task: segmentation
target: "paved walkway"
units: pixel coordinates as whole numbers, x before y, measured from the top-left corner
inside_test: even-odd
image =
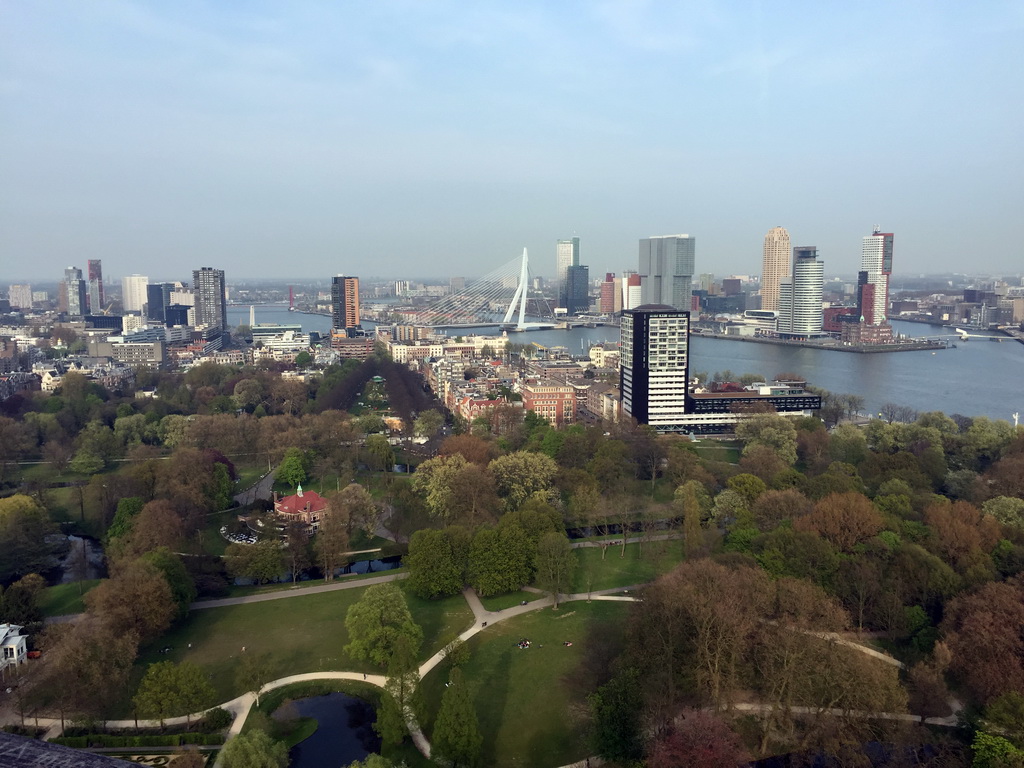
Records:
[[[253,504],[258,499],[269,500],[272,496],[273,485],[276,477],[277,468],[275,468],[264,475],[254,484],[234,496],[234,498],[237,504],[244,506]]]
[[[190,609],[197,610],[263,602],[334,591],[358,588],[407,578],[409,574],[404,572],[369,577],[322,583],[312,586],[290,588],[240,597],[198,601],[191,604]]]

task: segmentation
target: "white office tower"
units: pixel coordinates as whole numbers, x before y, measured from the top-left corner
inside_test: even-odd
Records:
[[[788,231],[781,227],[773,227],[764,237],[762,274],[760,288],[762,310],[778,310],[779,290],[782,278],[788,275],[790,254],[790,237]]]
[[[653,236],[639,241],[639,265],[638,270],[641,280],[641,304],[658,304],[671,306],[678,310],[687,311],[691,310],[692,283],[695,261],[695,239],[685,234],[664,236]]]
[[[823,335],[823,262],[818,260],[816,247],[797,247],[793,249],[794,257],[792,275],[781,279],[779,293],[779,305],[778,334],[785,338],[806,338]]]
[[[130,275],[122,278],[122,301],[124,313],[140,313],[144,310],[147,300],[148,277],[140,275]]]
[[[893,233],[883,233],[876,227],[872,235],[863,237],[861,269],[858,282],[859,299],[858,303],[865,323],[869,325],[887,325],[889,281],[892,270],[893,250]]]

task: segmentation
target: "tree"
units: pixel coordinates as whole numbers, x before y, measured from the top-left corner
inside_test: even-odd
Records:
[[[813,506],[803,493],[793,488],[781,490],[769,490],[759,496],[753,504],[751,509],[755,524],[763,533],[774,529],[785,520],[796,519],[809,513]]]
[[[718,716],[712,713],[693,709],[683,709],[671,728],[657,737],[651,745],[646,764],[649,768],[676,768],[681,765],[690,768],[734,768],[747,765],[751,758],[736,733]]]
[[[424,499],[426,506],[432,517],[448,521],[454,506],[454,496],[452,490],[455,476],[469,463],[461,453],[454,453],[450,455],[443,455],[430,459],[421,463],[413,477],[413,487]]]
[[[637,670],[630,668],[618,674],[588,697],[592,721],[591,739],[594,748],[601,757],[617,763],[623,763],[640,760],[644,753],[642,716],[643,710],[643,691]]]
[[[457,594],[463,590],[467,567],[468,548],[465,544],[469,534],[463,529],[454,529],[450,527],[443,530],[425,529],[415,532],[410,540],[409,553],[404,562],[409,568],[409,589],[418,597],[429,599]]]
[[[558,472],[558,464],[551,458],[543,454],[521,451],[496,458],[488,466],[494,477],[499,495],[505,499],[506,509],[511,510],[517,509],[536,492],[543,492],[548,490]]]
[[[292,576],[293,584],[297,584],[298,575],[311,565],[311,543],[307,525],[300,521],[296,520],[288,523],[285,532],[285,557]]]
[[[215,691],[200,667],[191,662],[184,661],[179,664],[167,661],[150,664],[133,699],[138,713],[147,718],[159,719],[162,727],[164,719],[169,716],[185,714],[190,721],[191,715],[208,707],[214,699]]]
[[[365,445],[370,467],[375,471],[390,472],[394,466],[395,462],[394,451],[386,436],[379,434],[374,434],[366,438]]]
[[[479,759],[483,739],[479,729],[478,719],[460,669],[456,668],[452,670],[450,682],[443,694],[432,737],[434,750],[437,755],[451,761],[453,768],[476,765]]]
[[[818,502],[810,513],[794,520],[794,530],[815,532],[842,552],[850,552],[856,544],[877,534],[884,525],[881,515],[869,499],[858,493],[849,492],[837,494],[831,494]]]
[[[173,599],[177,607],[177,619],[183,618],[188,614],[191,603],[196,599],[197,593],[194,583],[180,556],[165,547],[161,547],[143,555],[142,560],[155,566],[161,573],[168,584]]]
[[[555,610],[558,606],[559,595],[570,586],[578,563],[576,556],[567,537],[562,533],[551,532],[544,535],[538,543],[536,561],[538,586],[552,593]]]
[[[991,516],[1003,524],[1019,529],[1024,530],[1024,499],[1004,496],[998,496],[984,502],[982,506],[984,513]]]
[[[184,522],[172,503],[163,499],[157,499],[145,504],[135,518],[130,519],[128,532],[113,541],[112,552],[115,558],[133,558],[157,548],[177,549],[186,535]]]
[[[433,438],[444,424],[444,417],[438,410],[428,410],[421,413],[416,419],[413,426],[414,432],[418,437]]]
[[[482,527],[474,534],[469,554],[468,572],[469,582],[480,595],[486,596],[511,592],[519,589],[531,579],[534,548],[528,536],[519,525],[514,522],[502,525],[498,528]]]
[[[307,459],[303,451],[295,447],[291,447],[287,449],[277,471],[277,477],[292,486],[295,487],[308,480]]]
[[[256,729],[238,735],[227,742],[221,751],[220,755],[224,768],[285,768],[288,764],[288,749],[285,743],[273,739],[263,730]]]
[[[228,546],[224,555],[228,570],[234,577],[248,579],[258,584],[265,583],[280,577],[285,568],[282,548],[277,540],[262,539],[253,544],[245,544],[233,543]]]
[[[744,453],[759,445],[770,448],[789,465],[795,464],[797,457],[797,436],[795,427],[790,419],[775,413],[760,413],[741,420],[735,428],[736,436],[745,442]]]
[[[325,581],[333,581],[335,570],[340,566],[344,554],[348,551],[350,539],[349,534],[349,519],[348,510],[342,505],[331,502],[323,514],[317,534],[314,539],[314,549]]]
[[[274,679],[272,666],[269,655],[257,653],[244,653],[242,657],[237,676],[237,682],[244,691],[253,693],[256,698],[256,706],[259,707],[260,694],[263,687]]]
[[[19,493],[0,500],[0,552],[4,553],[0,560],[0,584],[7,584],[30,573],[44,572],[50,565],[51,556],[59,550],[50,535],[57,532],[57,527],[49,520],[45,510],[31,497]]]
[[[384,741],[396,744],[402,741],[407,731],[406,722],[415,717],[418,703],[416,695],[420,680],[417,661],[417,646],[408,635],[401,635],[396,639],[388,665],[385,689],[389,696],[384,698],[375,729]]]
[[[84,599],[88,612],[97,617],[119,635],[134,634],[140,644],[146,644],[162,634],[169,626],[177,608],[169,585],[162,572],[153,564],[139,560],[126,564],[113,578],[103,581],[86,595]]]
[[[370,586],[360,599],[348,609],[345,621],[350,640],[344,651],[354,658],[368,660],[380,667],[386,667],[390,660],[399,636],[407,636],[417,650],[423,638],[422,630],[414,621],[399,587],[391,582]]]
[[[32,573],[23,577],[9,586],[2,594],[0,602],[0,622],[21,625],[42,621],[43,617],[39,602],[40,597],[47,586],[46,580],[37,574]]]

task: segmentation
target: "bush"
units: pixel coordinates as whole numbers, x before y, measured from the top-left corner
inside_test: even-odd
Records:
[[[199,724],[201,731],[208,732],[214,732],[222,730],[229,727],[234,720],[234,716],[228,711],[219,707],[206,712]]]

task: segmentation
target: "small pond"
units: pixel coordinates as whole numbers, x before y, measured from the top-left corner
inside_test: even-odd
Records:
[[[381,742],[371,727],[377,716],[372,706],[364,700],[342,693],[332,693],[324,695],[292,701],[296,715],[316,719],[319,726],[313,735],[293,747],[290,753],[290,768],[322,768],[326,766],[345,766],[380,750]]]

